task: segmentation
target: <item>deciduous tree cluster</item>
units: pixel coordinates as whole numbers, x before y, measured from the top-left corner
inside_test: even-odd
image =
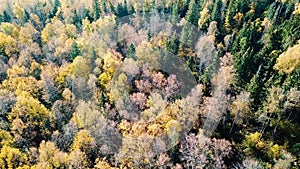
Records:
[[[29,0],[25,1],[11,0],[2,0],[0,6],[0,168],[16,169],[57,168],[139,169],[156,168],[166,169],[201,168],[272,168],[279,169],[300,167],[300,14],[300,0],[248,0],[244,1],[234,0],[158,0],[154,1],[120,0],[116,1],[106,0]]]

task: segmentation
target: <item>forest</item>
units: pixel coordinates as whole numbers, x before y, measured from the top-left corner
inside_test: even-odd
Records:
[[[300,0],[104,0],[0,0],[0,168],[5,169],[93,169],[272,169],[300,169],[300,106]]]

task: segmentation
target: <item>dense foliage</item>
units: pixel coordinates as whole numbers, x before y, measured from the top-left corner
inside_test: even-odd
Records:
[[[0,5],[0,167],[9,169],[48,168],[97,168],[101,169],[118,168],[174,168],[279,168],[300,168],[300,84],[300,0],[164,0],[146,1],[126,0],[113,1],[107,0],[31,0],[25,1],[3,0]]]

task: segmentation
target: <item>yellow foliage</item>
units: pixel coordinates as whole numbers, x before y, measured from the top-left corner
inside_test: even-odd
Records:
[[[252,153],[254,151],[264,149],[266,145],[260,138],[261,138],[261,133],[257,132],[253,133],[252,133],[248,135],[247,135],[243,143],[243,145],[247,147],[244,151],[247,153]]]
[[[146,124],[142,123],[134,123],[131,128],[131,136],[135,137],[139,137],[139,136],[144,134],[145,132],[146,134]]]
[[[156,116],[156,121],[163,125],[165,125],[170,121],[174,119],[170,116],[169,111],[171,110],[167,109],[166,110],[160,113]]]
[[[237,25],[241,25],[241,24],[243,20],[244,14],[239,12],[232,18],[239,24]]]
[[[64,31],[65,35],[66,34],[68,38],[75,38],[77,35],[77,31],[76,26],[75,26],[72,24],[67,24],[66,26],[65,24]]]
[[[13,143],[13,138],[11,134],[7,131],[3,130],[0,130],[0,142],[1,140],[0,145],[0,147],[3,147],[5,145],[9,146],[10,145]]]
[[[103,57],[104,63],[103,69],[104,68],[106,70],[113,69],[110,71],[114,72],[117,67],[121,64],[121,58],[118,58],[110,52],[107,52],[105,56]]]
[[[67,159],[67,153],[62,152],[55,146],[54,142],[47,141],[49,142],[42,141],[39,148],[39,163],[37,164],[37,168],[43,168],[47,169],[58,168],[64,168],[67,164],[68,157]]]
[[[276,87],[271,87],[273,88],[269,89],[269,95],[267,99],[265,105],[264,103],[263,111],[269,113],[280,113],[282,111],[280,105],[281,104],[286,100],[286,95],[285,97],[284,90],[282,88]]]
[[[34,34],[37,34],[38,32],[33,26],[32,24],[28,23],[26,23],[25,26],[20,28],[19,37],[19,39],[22,43],[33,42],[33,38]]]
[[[3,52],[8,56],[10,56],[14,53],[18,52],[19,50],[17,46],[17,42],[12,36],[5,34],[1,32],[0,33],[0,53]]]
[[[158,50],[149,42],[147,41],[143,41],[136,49],[136,55],[138,60],[139,65],[148,64],[149,67],[153,69],[159,69],[160,67],[159,58],[160,54]]]
[[[56,36],[62,34],[64,31],[64,27],[63,23],[59,20],[57,19],[53,19],[51,23],[48,23],[42,31],[41,33],[41,37],[43,42],[47,42],[54,36]],[[58,29],[59,28],[61,29]]]
[[[94,22],[92,24],[92,29],[95,31],[100,31],[104,33],[107,33],[112,30],[109,29],[112,29],[115,25],[116,23],[115,18],[116,20],[116,16],[112,15],[108,16],[105,16],[100,18]]]
[[[99,160],[101,159],[96,159],[96,165],[93,167],[96,169],[118,169],[114,167],[110,167],[112,166],[107,162],[105,158],[103,159]]]
[[[230,32],[231,28],[231,26],[229,20],[229,16],[226,16],[225,19],[225,24],[224,24],[227,32]]]
[[[300,66],[300,42],[297,43],[299,44],[297,44],[292,47],[288,48],[286,52],[282,53],[277,59],[277,63],[275,64],[274,69],[278,70],[280,74],[285,73],[289,74],[291,73],[297,68]]]
[[[118,128],[122,133],[123,136],[125,136],[129,135],[129,133],[131,129],[131,124],[128,122],[124,120],[122,120],[122,122],[118,124]]]
[[[298,14],[299,16],[300,12],[300,3],[297,3],[295,6],[295,12],[294,10],[293,14],[296,15]]]
[[[87,130],[80,130],[75,137],[72,146],[71,144],[71,149],[74,150],[79,150],[85,152],[89,152],[87,151],[91,150],[92,146],[93,145],[95,141],[94,138],[91,137]]]
[[[169,144],[168,146],[172,147],[176,145],[178,143],[179,135],[179,134],[181,130],[181,126],[179,122],[175,120],[170,120],[165,126],[165,131],[169,139]]]
[[[28,165],[24,165],[22,166],[15,169],[33,169]]]
[[[262,149],[265,148],[266,144],[262,141],[258,141],[256,145],[254,146],[258,149]]]
[[[35,74],[36,76],[37,71],[39,73],[42,69],[43,68],[40,64],[35,61],[33,61],[31,62],[30,71],[30,75],[34,76]]]
[[[111,69],[113,68],[109,69],[105,72],[103,72],[103,73],[99,75],[99,81],[101,82],[99,82],[101,86],[104,86],[102,87],[107,88],[108,85],[112,78],[113,73],[113,69]]]
[[[203,27],[204,23],[206,23],[210,17],[210,12],[206,6],[200,13],[200,17],[198,21],[198,27],[201,28]]]
[[[72,73],[75,77],[81,77],[85,79],[88,79],[89,74],[90,70],[90,67],[89,67],[87,59],[86,59],[81,56],[77,56],[74,60],[72,64],[70,65],[70,69]]]
[[[170,120],[165,126],[165,131],[166,129],[167,133],[172,133],[170,134],[176,133],[181,129],[180,124],[178,121],[174,120]]]
[[[34,24],[39,27],[43,26],[42,25],[42,24],[39,18],[36,14],[31,13],[30,15],[30,19],[33,23]]]
[[[14,37],[12,38],[17,38],[19,34],[19,30],[18,27],[17,27],[14,25],[10,23],[4,22],[2,24],[1,22],[0,28],[1,32],[5,33],[5,34]]]
[[[19,94],[17,97],[17,102],[15,106],[13,107],[12,112],[9,114],[8,119],[12,121],[13,119],[20,118],[26,118],[27,122],[32,124],[35,125],[42,127],[44,126],[45,119],[50,113],[50,112],[44,105],[40,103],[40,101],[32,97],[28,92],[23,91],[19,93]],[[35,120],[38,119],[40,120]]]
[[[128,87],[127,82],[128,80],[126,74],[122,73],[118,76],[117,83],[118,83],[118,87],[123,88],[127,88]]]
[[[18,65],[13,65],[12,68],[8,69],[7,72],[8,78],[15,78],[25,76],[27,75],[26,70],[25,71],[24,67],[16,66]]]
[[[101,85],[106,88],[108,87],[110,81],[111,81],[113,74],[114,74],[116,69],[118,68],[121,63],[121,58],[118,58],[110,52],[107,52],[105,56],[103,58],[104,63],[103,67],[104,71],[103,73],[99,75],[99,80]]]
[[[147,131],[150,136],[156,136],[162,134],[162,129],[160,125],[158,124],[151,124],[153,125],[149,125],[148,130],[149,131]]]
[[[72,68],[70,64],[67,63],[65,64],[60,67],[58,73],[59,71],[59,73],[55,80],[56,80],[57,83],[61,85],[65,83],[66,81],[66,77],[72,73],[70,72],[73,72]]]
[[[82,25],[84,26],[82,26],[84,31],[88,33],[91,33],[92,31],[92,26],[89,20],[87,19],[89,18],[86,18],[82,20]]]
[[[23,92],[27,92],[31,94],[32,96],[36,96],[39,94],[40,90],[40,86],[38,82],[34,77],[30,76],[28,77],[22,77],[10,78],[2,82],[2,86],[18,95],[19,95]]]
[[[271,20],[269,20],[266,16],[262,22],[261,21],[261,26],[266,28],[270,28],[273,24]]]
[[[49,41],[50,37],[53,33],[53,29],[51,29],[50,24],[49,22],[43,30],[41,34],[42,41],[45,42]]]
[[[253,133],[249,134],[251,135],[246,136],[246,140],[252,143],[258,143],[260,141],[261,133],[257,132]]]
[[[28,159],[26,155],[24,154],[18,149],[10,147],[10,146],[5,145],[1,148],[0,155],[0,165],[2,169],[14,169],[18,167],[20,167],[26,164]]]
[[[252,133],[246,136],[246,138],[243,143],[244,146],[246,146],[246,149],[244,150],[247,154],[252,153],[254,154],[258,152],[266,153],[268,156],[270,160],[275,160],[279,158],[280,158],[281,155],[283,155],[284,151],[286,148],[286,146],[281,146],[277,144],[273,144],[273,142],[269,141],[265,141],[262,139],[261,138],[261,133],[257,132],[253,133]]]
[[[281,154],[284,149],[285,151],[285,147],[283,146],[279,146],[278,144],[274,144],[274,146],[272,142],[269,144],[268,155],[268,156],[274,159],[277,159]]]
[[[22,21],[24,20],[25,16],[25,12],[23,8],[19,5],[14,5],[13,13],[14,13],[16,17]]]
[[[117,88],[114,88],[113,90],[112,88],[108,94],[110,103],[114,103],[112,102],[116,101],[122,97],[121,94]]]
[[[124,92],[128,92],[129,88],[128,81],[127,83],[127,78],[126,74],[123,73],[121,74],[117,77],[117,79],[116,83],[111,84],[112,88],[108,94],[110,102],[113,103],[113,102],[119,100],[117,99],[122,99],[124,95]],[[110,76],[109,78],[111,78]]]

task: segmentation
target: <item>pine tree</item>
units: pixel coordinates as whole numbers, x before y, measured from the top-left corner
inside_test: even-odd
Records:
[[[127,16],[128,14],[127,4],[126,0],[125,0],[123,4],[119,3],[118,2],[117,9],[117,16],[120,17]]]
[[[192,38],[194,38],[193,35],[193,29],[191,24],[187,23],[183,28],[180,39],[181,45],[185,47],[192,47],[192,43],[194,39]]]
[[[129,58],[136,58],[135,54],[136,54],[135,46],[132,44],[131,44],[128,49],[127,52],[126,56]]]
[[[197,24],[198,26],[198,20],[200,16],[199,15],[200,10],[199,5],[194,1],[196,0],[191,0],[189,6],[189,8],[186,15],[186,20],[192,24],[196,26]]]
[[[92,16],[94,20],[98,20],[100,17],[101,12],[100,7],[98,0],[93,0],[92,8],[93,6]]]
[[[102,9],[104,13],[107,13],[108,11],[106,1],[103,1],[102,4]]]
[[[178,13],[179,11],[178,2],[176,2],[172,4],[172,11],[171,22],[173,26],[178,22],[179,14]]]
[[[127,5],[127,1],[125,0],[124,0],[123,9],[124,16],[128,15],[129,14]]]
[[[70,59],[71,63],[80,53],[80,50],[76,42],[74,41],[72,45],[72,48],[70,54]]]
[[[11,15],[12,17],[12,15],[10,11],[12,11],[12,9],[8,9],[3,11],[3,15],[1,15],[1,20],[4,22],[11,22],[12,18]]]
[[[147,33],[147,37],[148,41],[150,41],[152,37],[150,30],[150,28]]]
[[[130,15],[135,13],[135,10],[133,5],[132,2],[129,6],[129,9],[128,14]]]
[[[124,16],[123,7],[120,2],[119,4],[118,2],[117,9],[117,16],[120,17]]]
[[[175,55],[177,55],[179,48],[179,43],[180,43],[177,36],[176,35],[175,31],[171,39],[166,42],[166,47],[168,51]]]
[[[216,21],[217,23],[221,24],[221,19],[222,21],[221,14],[222,12],[220,11],[222,6],[222,0],[217,0],[214,5],[213,10],[211,15],[211,19],[212,21]]]
[[[60,7],[60,3],[59,0],[55,0],[54,2],[54,6],[52,11],[49,17],[52,18],[55,16],[57,12],[59,7]]]

